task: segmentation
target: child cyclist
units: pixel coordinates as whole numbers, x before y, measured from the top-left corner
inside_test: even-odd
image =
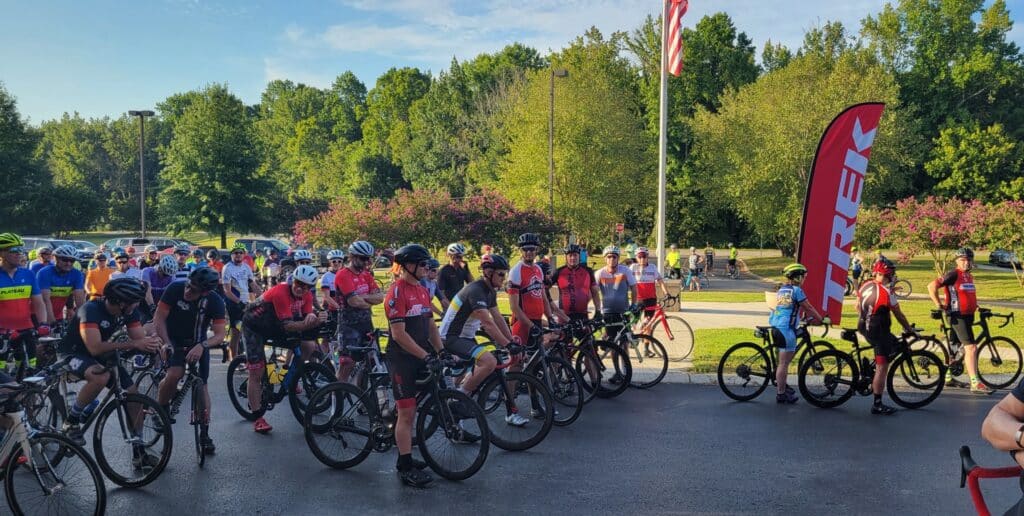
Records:
[[[795,354],[797,342],[796,330],[800,322],[799,313],[801,309],[815,323],[830,324],[828,317],[823,318],[809,302],[806,295],[800,286],[804,280],[808,269],[801,264],[793,263],[782,269],[786,281],[777,291],[777,302],[769,318],[769,324],[772,328],[772,341],[778,349],[778,367],[776,372],[777,394],[777,403],[793,404],[798,401],[795,390],[787,385],[788,368]]]

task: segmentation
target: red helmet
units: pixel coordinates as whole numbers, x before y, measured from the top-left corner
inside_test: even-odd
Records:
[[[873,266],[872,273],[880,273],[885,275],[890,276],[895,273],[896,269],[895,265],[888,259],[883,258],[876,261]]]

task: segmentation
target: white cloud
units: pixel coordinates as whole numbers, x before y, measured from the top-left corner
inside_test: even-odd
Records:
[[[294,62],[276,57],[264,58],[264,78],[265,82],[280,79],[290,80],[296,83],[300,83],[321,88],[327,88],[331,86],[335,77],[331,75],[313,72],[305,69],[301,66],[298,67],[294,66]]]

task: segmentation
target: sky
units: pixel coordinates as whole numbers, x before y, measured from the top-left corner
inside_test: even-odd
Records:
[[[519,40],[543,53],[560,49],[593,25],[606,34],[636,29],[646,16],[661,13],[661,0],[331,0],[313,1],[141,0],[130,2],[107,0],[40,0],[32,2],[7,1],[0,23],[0,82],[17,99],[19,112],[32,124],[59,117],[65,112],[77,112],[86,117],[120,116],[130,109],[151,109],[169,95],[196,89],[215,82],[224,83],[247,104],[257,104],[268,80],[287,79],[320,87],[328,87],[338,74],[351,69],[370,89],[378,76],[391,67],[413,66],[436,73],[448,67],[453,57],[464,61]],[[721,11],[729,14],[737,28],[751,36],[758,53],[768,39],[798,48],[805,31],[833,20],[842,21],[849,31],[859,31],[861,18],[881,10],[884,0],[802,1],[780,0],[692,0],[682,24],[691,28],[705,15]],[[1012,20],[1024,9],[1024,0],[1007,0]],[[1024,26],[1016,24],[1009,38],[1024,47]]]

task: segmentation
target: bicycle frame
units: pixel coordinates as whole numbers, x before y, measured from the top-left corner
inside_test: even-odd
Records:
[[[990,516],[991,513],[985,502],[983,494],[980,489],[979,480],[983,478],[1006,478],[1021,477],[1021,486],[1024,491],[1024,477],[1021,476],[1022,470],[1019,465],[997,468],[984,468],[977,465],[971,456],[970,448],[962,445],[959,451],[961,459],[961,469],[960,488],[968,487],[975,509],[979,516]]]
[[[6,413],[0,414],[0,427],[7,429],[6,434],[0,446],[0,464],[4,464],[10,467],[8,462],[15,451],[15,447],[21,445],[22,453],[27,457],[31,457],[32,453],[29,441],[29,436],[35,431],[30,424],[23,409],[16,412]],[[38,472],[36,472],[37,480],[42,480],[38,478]]]

